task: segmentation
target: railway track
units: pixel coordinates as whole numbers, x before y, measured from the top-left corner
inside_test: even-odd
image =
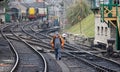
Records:
[[[17,54],[18,54],[17,58],[18,57],[16,62],[13,68],[11,69],[14,70],[10,72],[22,72],[20,71],[25,72],[38,72],[36,71],[40,72],[38,71],[45,72],[47,71],[47,64],[44,58],[41,53],[40,53],[31,46],[26,42],[24,41],[15,34],[13,30],[14,30],[14,28],[13,26],[11,30],[12,34],[11,32],[12,36],[13,36],[22,42],[15,41],[17,40],[12,40],[8,39],[11,44],[14,48],[14,51],[15,49]],[[4,37],[6,37],[6,40],[8,36],[3,33]]]
[[[62,53],[62,61],[66,64],[70,71],[71,72],[98,72],[96,69],[91,66],[87,64],[72,56],[65,53]]]
[[[109,61],[102,58],[99,58],[99,60],[98,61],[101,61],[102,64],[102,60],[106,61],[106,64],[109,64],[110,65],[113,64],[114,66],[111,67],[112,69],[108,68],[107,66],[105,68],[104,65],[101,64],[100,66],[99,64],[94,64],[87,60],[85,60],[84,57],[82,58],[79,56],[78,55],[82,55],[78,53],[78,55],[76,53],[73,52],[72,54],[72,51],[71,52],[67,52],[67,51],[65,53],[66,53],[74,57],[74,58],[80,59],[78,61],[80,60],[81,61],[87,64],[87,65],[89,65],[94,68],[93,69],[95,69],[97,72],[117,72],[118,70],[117,70],[119,68],[119,65],[113,62]],[[43,41],[42,39],[45,39],[41,37],[48,37],[50,39],[51,38],[45,35],[44,34],[38,33],[39,35],[35,35],[35,33],[33,32],[34,34],[32,35],[32,33],[29,33],[26,31],[24,30],[25,32],[27,32],[27,34],[28,34],[33,37],[39,39],[39,40],[37,40],[39,42],[39,40],[41,41]],[[66,46],[70,47],[70,48],[77,48],[70,45],[69,45],[66,44]],[[114,66],[118,68],[116,70],[113,69],[114,68]],[[92,54],[90,58],[93,58],[93,55]],[[89,54],[87,52],[84,53]],[[98,58],[97,56],[94,57]],[[78,52],[79,52],[79,49],[78,49]],[[42,35],[42,36],[40,36],[40,35]],[[38,36],[40,36],[39,38]],[[82,52],[83,50],[81,50]],[[94,58],[93,60],[95,60]],[[94,72],[94,70],[93,71]],[[29,25],[28,25],[29,26]],[[46,44],[47,44],[47,43]],[[76,55],[77,55],[77,56]],[[84,56],[84,55],[83,55]],[[117,67],[118,66],[118,67]],[[113,68],[112,68],[113,67]]]
[[[82,61],[86,63],[87,64],[92,66],[98,70],[98,72],[119,72],[120,70],[120,65],[111,61],[105,59],[94,55],[86,52],[81,51],[83,52],[70,52],[66,54],[68,54],[75,57],[76,58],[77,58]]]
[[[54,72],[62,72],[61,68],[60,67],[55,60],[50,57],[49,54],[43,53],[42,53],[45,58],[47,61],[47,71]],[[26,37],[24,38],[31,37],[23,32],[21,33],[19,33],[16,35],[21,37],[19,38],[23,38]],[[22,27],[23,26],[18,25],[21,27],[18,27],[20,29],[17,29],[17,26],[15,27],[16,29],[14,30],[18,30],[22,29]],[[28,27],[27,29],[25,29],[27,32],[32,33],[29,29]],[[35,44],[33,44],[32,47],[34,47],[37,52],[38,50],[36,48]],[[17,40],[16,38],[10,37],[8,38],[11,38],[13,40]],[[25,41],[30,44],[27,40],[23,39]],[[43,45],[45,43],[39,42],[40,43]],[[40,48],[43,47],[45,46],[40,46]],[[34,40],[33,37],[32,39]],[[22,31],[24,30],[20,30]],[[29,38],[28,39],[29,41]],[[20,40],[18,40],[18,41],[19,41]],[[37,41],[37,43],[38,43],[38,42]],[[39,52],[40,52],[40,51],[39,50]]]
[[[90,70],[92,70],[92,72],[95,72],[97,70],[84,64],[84,63],[79,63],[80,61],[78,59],[75,58],[75,59],[72,59],[73,60],[71,63],[69,62],[70,60],[64,61],[65,63],[70,64],[72,63],[72,64],[75,64],[76,66],[79,66],[79,64],[82,65],[89,67]],[[77,71],[75,67],[74,69],[69,68],[71,71],[70,72],[79,72],[79,71],[84,71],[85,70],[85,68],[79,68],[79,67],[77,68]],[[39,38],[41,40],[45,38],[42,38],[42,34],[39,35],[37,36],[36,34],[37,38]],[[35,43],[36,45],[39,45],[40,43],[38,44],[38,42],[40,42],[40,41],[36,41],[35,39],[33,44]],[[33,36],[34,34],[32,35],[30,34],[32,37],[35,37]],[[86,70],[86,72],[90,72]],[[45,37],[44,34],[43,37]],[[52,48],[49,46],[49,48]],[[27,33],[28,35],[29,33]],[[36,41],[36,44],[35,41]],[[74,61],[74,60],[76,60]],[[76,63],[76,62],[78,62]],[[29,25],[28,25],[29,26]],[[25,31],[25,30],[24,31]],[[27,32],[27,31],[26,31]],[[39,36],[39,37],[38,37]],[[36,38],[36,37],[35,38]],[[32,40],[33,41],[33,40]],[[68,66],[69,67],[69,66]]]
[[[120,70],[120,65],[116,63],[106,59],[99,57],[95,55],[92,55],[86,52],[82,54],[78,53],[79,54],[74,53],[70,53],[70,54],[85,62],[91,65],[95,68],[100,71],[107,72],[119,72]],[[67,45],[70,47],[75,48],[73,46]],[[91,62],[90,63],[90,58],[91,60]],[[92,61],[96,61],[95,62],[92,62]],[[84,46],[87,47],[89,46]],[[39,35],[38,34],[38,36],[39,36]],[[44,34],[44,36],[45,36],[45,35]],[[77,56],[76,57],[76,55],[77,55]],[[81,55],[82,55],[82,56],[81,57]],[[79,57],[80,58],[78,58],[78,57]],[[83,58],[82,59],[82,57],[83,57]],[[86,57],[86,58],[85,59],[85,57]],[[85,60],[86,59],[88,60]],[[96,60],[96,59],[97,59],[98,60]]]
[[[33,40],[31,39],[32,41],[36,42],[37,39],[37,42],[42,44],[45,45],[49,45],[47,46],[51,47],[50,42],[51,38],[46,35],[45,35],[41,33],[37,33],[32,29],[31,28],[31,24],[29,25],[30,24],[27,25],[23,27],[22,26],[22,30],[28,35],[32,37],[31,38],[33,38]],[[65,46],[66,49],[71,50],[77,50],[79,49],[75,49]],[[29,30],[28,32],[28,30],[25,29],[29,29]],[[30,32],[29,33],[30,30],[32,31]],[[32,23],[32,25],[33,25],[33,24]],[[43,31],[42,30],[42,32],[43,32]],[[50,47],[50,49],[51,49],[51,48]]]
[[[6,25],[8,26],[3,26],[5,27],[1,28],[1,34],[4,38],[4,40],[5,38],[10,46],[10,50],[13,52],[14,56],[14,62],[10,65],[9,69],[4,70],[4,71],[9,72],[13,72],[17,66],[19,59],[18,54],[15,49],[13,45],[10,41],[6,36],[4,33],[6,31],[2,30],[6,27],[10,26],[11,25]]]

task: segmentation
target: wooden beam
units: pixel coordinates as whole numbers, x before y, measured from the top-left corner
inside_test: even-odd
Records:
[[[117,18],[116,17],[110,18],[106,18],[108,17],[104,18],[104,20],[109,21],[113,20],[117,20]]]
[[[109,21],[116,29],[116,25],[110,20]]]

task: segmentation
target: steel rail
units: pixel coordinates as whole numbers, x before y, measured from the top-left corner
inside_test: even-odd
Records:
[[[93,66],[98,68],[96,69],[101,69],[101,71],[110,72],[117,72],[111,69],[109,69],[105,67],[94,64],[94,65]],[[116,65],[120,65],[119,64],[110,60],[106,59],[102,57],[98,57],[102,59],[103,59],[112,63],[115,63]],[[47,34],[51,32],[52,31],[53,33],[54,29],[50,30],[48,30]],[[76,47],[70,46],[72,45],[67,45],[67,46],[75,48]],[[49,38],[51,37],[46,36],[47,35],[41,34]],[[89,47],[87,46],[85,45],[85,47]],[[93,55],[97,57],[99,56]],[[83,49],[83,51],[84,51],[84,50]]]
[[[107,71],[101,68],[92,64],[87,62],[88,61],[81,60],[84,61],[86,64],[89,64],[89,65],[102,72],[106,72]],[[41,35],[45,36],[44,34],[41,34]],[[51,31],[54,31],[54,29],[51,30]],[[27,34],[32,35],[26,32]],[[78,58],[74,56],[75,58]],[[30,27],[31,28],[31,27]],[[25,31],[25,30],[24,30]],[[50,31],[50,30],[49,30]],[[50,38],[50,37],[49,37]],[[67,53],[67,52],[66,52]],[[73,55],[72,55],[73,56]]]
[[[47,62],[42,54],[33,47],[28,43],[24,40],[19,37],[14,33],[13,29],[11,29],[12,34],[16,37],[27,45],[31,48],[38,54],[39,54],[39,55],[42,59],[44,63],[44,72],[47,72],[47,67],[48,69],[47,64]],[[19,27],[17,25],[12,28],[14,28]]]
[[[32,25],[36,25],[34,24],[29,24],[23,27],[22,28],[23,31],[30,36],[40,41],[37,42],[41,42],[47,45],[50,45],[50,43],[45,43],[47,42],[42,41],[42,38],[41,40],[38,36],[37,38],[36,32],[32,29],[31,28]],[[31,34],[26,31],[25,28],[27,26],[28,26],[31,25],[30,28],[35,34]],[[52,39],[50,37],[41,33],[37,33],[41,35],[39,36],[43,36],[49,39]],[[69,47],[65,46],[66,49],[71,50],[76,50],[74,49],[78,50],[78,48],[73,49],[71,48],[67,48]],[[54,30],[53,28],[52,30]],[[41,31],[43,31],[42,29]]]
[[[15,55],[16,61],[15,59],[15,64],[14,65],[10,71],[10,72],[14,72],[14,71],[16,68],[19,62],[19,58],[18,54],[13,45],[4,33],[3,30],[7,27],[11,26],[12,25],[7,25],[7,26],[1,29],[1,33],[3,37],[7,40],[11,47],[11,48]]]
[[[106,72],[111,71],[112,72],[116,72],[116,71],[106,68],[105,67],[99,66],[95,64],[90,63],[82,59],[82,61],[83,61],[88,64],[95,68],[101,72]],[[47,35],[42,34],[42,35],[46,36]],[[31,26],[30,28],[32,28]],[[49,29],[49,31],[50,31],[50,30]],[[52,29],[52,31],[53,31],[53,30]],[[30,34],[29,33],[29,35],[30,35]],[[50,37],[49,36],[49,38],[50,38]],[[72,45],[72,47],[73,47],[73,46]]]
[[[87,61],[74,55],[69,53],[70,52],[64,52],[64,53],[73,57],[80,60],[81,61],[90,66],[94,68],[99,72],[106,72],[108,71],[104,69],[91,63],[90,63]]]

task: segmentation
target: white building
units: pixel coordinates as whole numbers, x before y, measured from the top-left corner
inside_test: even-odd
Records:
[[[107,44],[107,39],[110,39],[110,29],[106,23],[104,21],[102,24],[100,17],[101,16],[96,16],[95,14],[95,38],[94,42],[95,44],[102,43]]]

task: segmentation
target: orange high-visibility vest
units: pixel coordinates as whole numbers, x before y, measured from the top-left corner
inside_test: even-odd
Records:
[[[59,36],[62,48],[64,47],[64,39],[62,38],[63,37],[59,35],[58,38]],[[55,35],[54,35],[50,43],[51,43],[52,47],[53,49],[54,47],[54,41],[56,37]]]

